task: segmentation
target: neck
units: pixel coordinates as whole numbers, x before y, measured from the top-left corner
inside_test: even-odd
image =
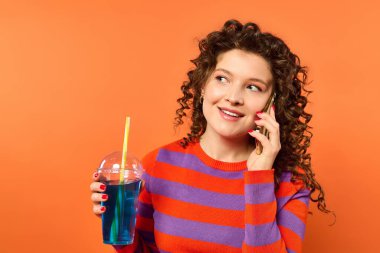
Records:
[[[201,136],[200,140],[200,144],[205,153],[214,159],[225,162],[240,162],[248,159],[249,156],[255,147],[249,142],[249,136],[243,136],[236,138],[226,138],[215,133],[212,133],[206,130],[205,133]]]

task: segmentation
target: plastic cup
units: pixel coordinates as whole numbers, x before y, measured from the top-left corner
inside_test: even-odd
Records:
[[[108,197],[107,201],[101,203],[101,205],[106,207],[106,211],[102,215],[102,227],[103,241],[105,244],[120,245],[125,245],[132,244],[134,239],[135,229],[138,198],[141,189],[143,169],[139,160],[132,155],[128,154],[127,157],[124,170],[121,170],[121,166],[122,152],[113,152],[105,157],[97,170],[100,176],[100,181],[106,185],[106,189],[105,193]],[[120,178],[122,171],[124,171],[124,176]]]

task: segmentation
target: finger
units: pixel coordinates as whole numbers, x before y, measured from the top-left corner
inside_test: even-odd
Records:
[[[261,145],[262,143],[263,149],[264,150],[270,148],[271,143],[270,143],[268,138],[264,135],[262,134],[258,131],[252,131],[248,133],[253,137],[257,139],[256,140],[260,141]]]
[[[273,119],[277,122],[276,120],[275,113],[275,107],[276,106],[272,105],[270,110],[270,114]]]
[[[91,196],[91,200],[95,203],[104,202],[108,200],[108,196],[107,194],[97,193],[92,193]]]
[[[277,133],[278,131],[278,129],[269,122],[269,121],[265,119],[261,119],[259,120],[255,120],[255,123],[256,125],[265,127],[269,132],[270,133]]]
[[[106,185],[104,183],[98,182],[92,182],[90,185],[90,190],[93,192],[105,192],[106,188]]]
[[[272,137],[270,132],[270,139],[274,141],[272,143],[277,147],[281,148],[280,135],[280,126],[278,122],[276,121],[275,112],[275,106],[273,103],[270,110],[270,114],[271,116],[274,120],[275,127],[277,130],[277,134],[273,134],[273,136]]]
[[[272,128],[267,124],[263,123],[264,127],[267,128],[267,129],[269,133],[270,141],[273,145],[278,146],[279,146],[280,140],[280,126],[279,124],[270,114],[266,113],[259,113],[258,116],[260,118],[265,122],[269,122],[273,127]],[[274,114],[274,108],[271,107],[271,113]],[[260,122],[257,122],[255,121],[256,124],[260,125]]]
[[[275,127],[272,125],[266,120],[255,120],[255,123],[260,126],[264,126],[267,130],[269,133],[269,141],[274,147],[278,147],[280,142],[280,133],[278,127]]]
[[[95,181],[99,181],[100,176],[98,172],[94,172],[92,176],[92,179]]]
[[[97,214],[95,215],[100,215],[104,213],[106,211],[106,207],[104,206],[98,205],[100,204],[97,204],[93,205],[93,213]]]
[[[268,121],[272,125],[275,127],[279,127],[279,123],[274,119],[276,118],[273,118],[271,114],[263,112],[264,113],[257,113],[257,116],[261,119]],[[272,110],[271,108],[270,111]]]

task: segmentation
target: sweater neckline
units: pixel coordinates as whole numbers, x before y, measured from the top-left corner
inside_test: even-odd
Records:
[[[198,141],[193,144],[193,151],[197,156],[200,160],[208,166],[213,168],[225,171],[237,171],[246,170],[247,168],[247,160],[242,161],[238,162],[226,162],[218,160],[215,159],[211,157],[205,152],[201,146],[199,141]]]

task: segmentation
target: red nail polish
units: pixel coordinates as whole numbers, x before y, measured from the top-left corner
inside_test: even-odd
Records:
[[[105,190],[106,186],[104,185],[100,185],[100,189],[103,190]]]
[[[100,209],[100,211],[105,211],[105,207],[103,205]]]
[[[102,199],[107,199],[109,197],[105,194],[103,194],[102,197]]]
[[[260,117],[262,113],[263,112],[257,112],[256,114]]]
[[[250,133],[254,131],[255,130],[251,129],[247,132]]]

